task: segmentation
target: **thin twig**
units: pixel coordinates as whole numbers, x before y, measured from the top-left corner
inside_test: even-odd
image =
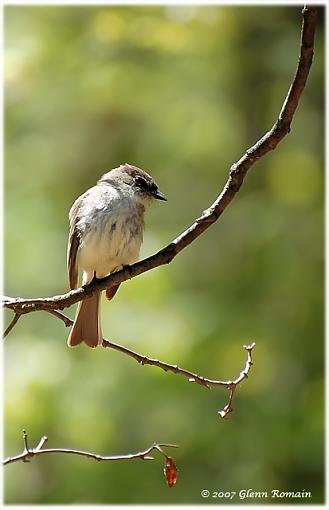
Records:
[[[36,311],[62,310],[81,300],[86,298],[94,293],[119,284],[161,265],[170,263],[176,255],[196,239],[219,218],[238,192],[248,171],[254,163],[276,147],[281,140],[289,133],[292,121],[307,80],[313,57],[314,39],[318,7],[312,5],[302,9],[303,21],[299,59],[296,72],[284,101],[277,120],[271,129],[259,140],[235,163],[231,166],[228,179],[222,191],[211,205],[183,232],[164,248],[155,254],[143,260],[121,270],[102,279],[94,281],[86,286],[62,295],[45,298],[32,299],[3,297],[3,306],[12,310],[17,313],[24,314]]]
[[[26,431],[24,428],[23,433],[23,439],[25,451],[27,451],[28,453],[29,449],[28,440],[28,436]]]
[[[6,329],[3,335],[3,338],[5,338],[10,332],[16,324],[17,323],[19,319],[21,314],[16,311],[14,316],[8,327]]]
[[[149,365],[156,366],[167,372],[168,371],[181,375],[188,378],[189,382],[195,382],[210,389],[211,386],[223,386],[230,389],[232,385],[236,386],[245,378],[247,377],[253,363],[251,357],[251,353],[255,345],[255,341],[250,345],[243,345],[248,354],[245,368],[234,381],[227,381],[210,379],[174,365],[157,360],[138,353],[111,341],[104,339],[103,340],[102,346],[111,348],[134,358],[139,363],[142,365]]]
[[[71,319],[61,312],[60,312],[57,310],[47,310],[47,312],[62,320],[67,328],[73,325],[73,321]]]
[[[235,391],[238,385],[246,378],[248,378],[249,372],[253,364],[252,355],[252,350],[255,346],[255,342],[247,346],[244,346],[247,352],[247,357],[246,364],[244,369],[237,378],[231,384],[227,386],[230,390],[229,399],[227,405],[221,410],[217,412],[223,419],[228,418],[229,414],[233,411],[233,400],[235,395]]]
[[[154,460],[154,457],[148,455],[154,450],[156,450],[164,456],[166,460],[170,457],[161,449],[163,448],[178,448],[179,446],[174,444],[160,443],[154,443],[145,450],[135,453],[119,455],[104,456],[91,452],[79,450],[62,448],[58,448],[44,449],[43,446],[47,440],[47,436],[42,436],[38,444],[35,448],[29,448],[27,445],[27,435],[26,431],[23,431],[24,450],[21,454],[11,457],[9,457],[3,461],[3,465],[5,465],[20,461],[27,462],[34,456],[55,453],[69,454],[82,456],[94,459],[98,461],[111,461],[139,459],[146,460]]]

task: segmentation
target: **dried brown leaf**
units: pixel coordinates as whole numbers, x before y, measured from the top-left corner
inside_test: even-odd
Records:
[[[171,487],[175,485],[177,481],[178,474],[178,470],[175,462],[173,458],[167,456],[164,468],[164,473],[168,486]]]

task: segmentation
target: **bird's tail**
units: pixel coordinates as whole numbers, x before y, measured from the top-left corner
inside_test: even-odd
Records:
[[[90,297],[84,300],[79,303],[74,323],[67,342],[69,347],[74,347],[78,345],[82,342],[85,342],[89,347],[94,348],[102,344],[102,335],[100,319],[100,304],[101,292],[97,292]]]

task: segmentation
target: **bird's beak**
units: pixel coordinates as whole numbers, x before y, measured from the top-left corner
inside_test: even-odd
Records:
[[[167,199],[165,195],[158,190],[152,195],[157,199],[160,200],[167,201]]]

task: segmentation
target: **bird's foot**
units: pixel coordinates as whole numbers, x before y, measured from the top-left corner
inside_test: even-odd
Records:
[[[92,279],[87,283],[82,285],[82,287],[84,290],[88,290],[89,289],[98,281],[100,280],[96,277],[96,271],[95,271]]]
[[[132,272],[131,265],[127,264],[124,264],[122,267],[123,270],[128,270],[130,275],[130,280],[132,276]]]

